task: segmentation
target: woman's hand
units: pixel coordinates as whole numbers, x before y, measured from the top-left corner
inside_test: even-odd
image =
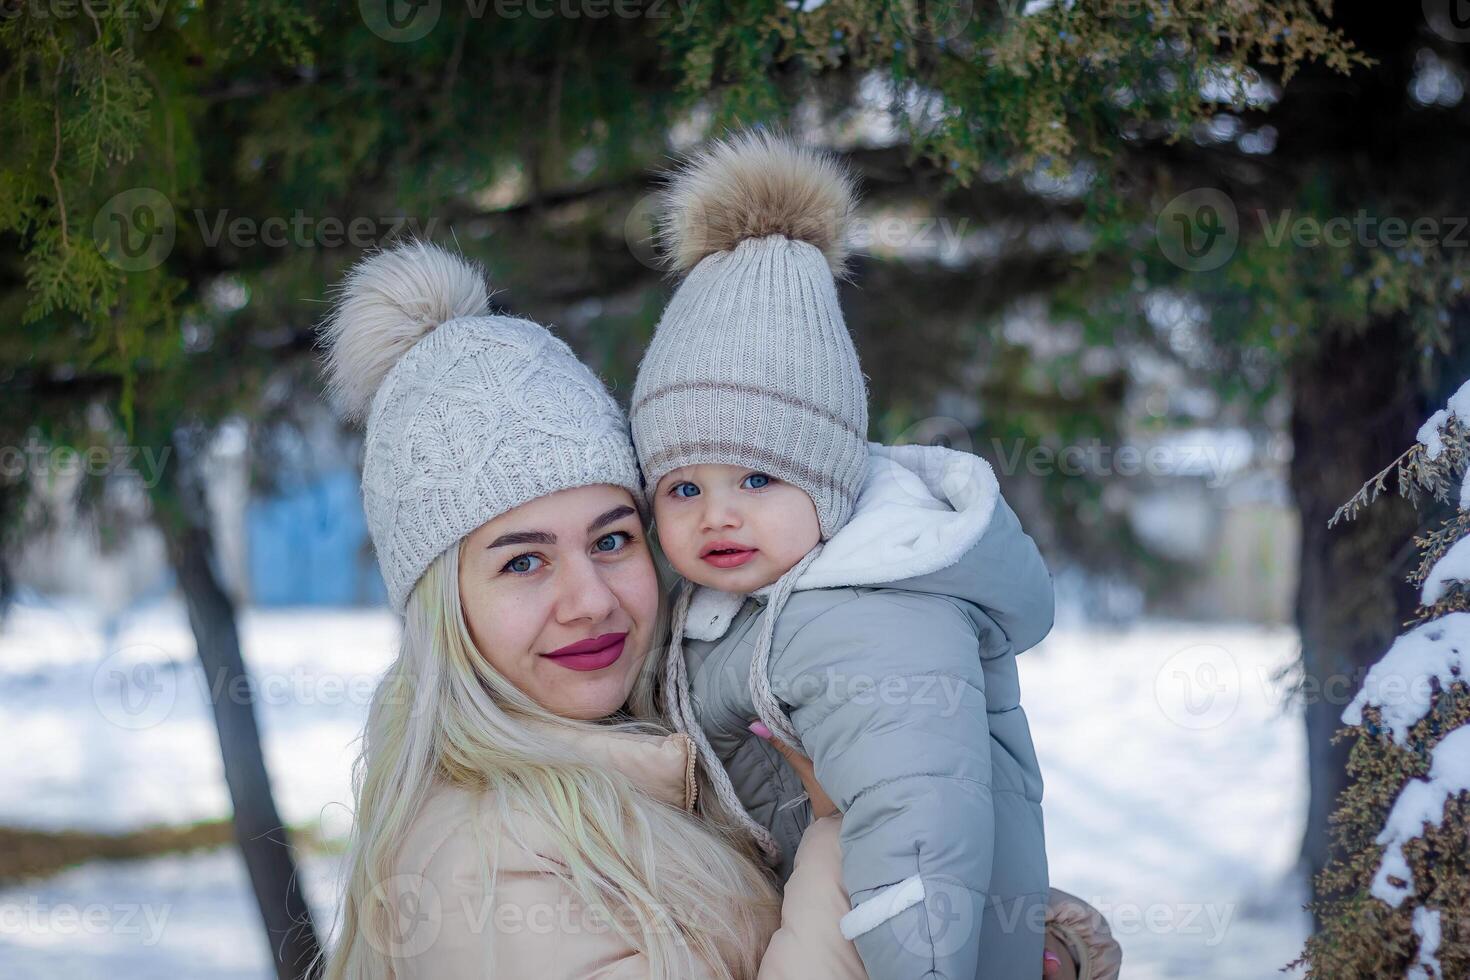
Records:
[[[809,757],[788,746],[774,735],[764,723],[756,720],[748,726],[750,731],[771,744],[798,775],[811,803],[813,819],[818,819],[838,812],[835,804],[822,788],[816,779],[813,764]]]

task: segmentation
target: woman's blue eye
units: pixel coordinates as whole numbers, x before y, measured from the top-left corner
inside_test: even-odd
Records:
[[[620,550],[628,544],[632,536],[627,532],[618,531],[610,533],[597,540],[594,546],[594,550],[605,553],[615,552]]]
[[[677,497],[683,497],[687,498],[699,495],[700,489],[694,484],[686,481],[677,483],[669,490],[670,495]]]
[[[532,554],[523,554],[508,561],[502,570],[518,574],[526,574],[534,571],[541,566],[532,562],[544,564],[544,559]]]
[[[772,483],[772,478],[766,474],[762,473],[751,473],[741,483],[741,488],[752,489],[761,489]]]

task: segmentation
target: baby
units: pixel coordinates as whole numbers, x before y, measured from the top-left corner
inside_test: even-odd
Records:
[[[977,457],[940,447],[869,444],[865,381],[837,300],[835,279],[845,264],[844,231],[854,205],[854,183],[836,160],[766,133],[747,133],[713,145],[671,178],[663,231],[674,263],[685,275],[641,364],[631,406],[632,428],[663,552],[682,576],[664,685],[673,724],[693,736],[718,796],[747,827],[784,878],[810,812],[795,776],[751,726],[755,719],[813,759],[817,779],[842,812],[843,879],[853,907],[840,923],[873,980],[1037,976],[1041,962],[1048,881],[1041,806],[1042,782],[1019,692],[1015,655],[1040,641],[1053,624],[1053,585],[1038,551],[1001,495],[990,465]]]

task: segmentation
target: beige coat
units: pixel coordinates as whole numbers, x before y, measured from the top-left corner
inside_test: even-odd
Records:
[[[582,904],[559,876],[548,870],[547,862],[561,859],[548,834],[529,816],[514,829],[524,848],[503,833],[484,795],[448,785],[437,788],[412,824],[386,895],[394,906],[397,974],[404,980],[460,980],[470,978],[535,978],[539,980],[624,980],[649,977],[649,963],[608,924],[581,915]],[[781,919],[761,964],[760,980],[814,979],[866,980],[854,946],[840,936],[838,922],[850,905],[841,885],[838,818],[816,821],[804,836],[784,895]],[[692,812],[697,791],[692,745],[687,735],[647,736],[609,732],[587,737],[578,747],[618,770],[654,798]],[[498,853],[498,876],[492,893],[482,868],[480,840],[489,854]]]

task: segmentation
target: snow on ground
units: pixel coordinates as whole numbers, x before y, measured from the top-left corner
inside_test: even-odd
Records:
[[[1192,624],[1150,624],[1124,631],[1061,630],[1020,659],[1023,697],[1045,780],[1045,811],[1051,882],[1088,900],[1105,914],[1124,949],[1124,977],[1133,980],[1179,977],[1266,980],[1297,955],[1309,927],[1303,883],[1292,872],[1306,813],[1305,736],[1299,709],[1288,704],[1273,675],[1298,652],[1295,631]]]
[[[0,725],[30,748],[0,758],[0,825],[118,831],[153,823],[183,823],[222,817],[230,812],[205,678],[182,607],[168,602],[131,616],[114,630],[83,608],[19,606],[0,631]],[[272,782],[283,817],[292,824],[323,822],[329,831],[340,832],[350,794],[350,768],[374,685],[396,653],[397,625],[387,610],[313,610],[244,612],[240,626],[245,659],[254,679]]]
[[[94,862],[65,872],[34,886],[0,891],[0,977],[17,980],[274,980],[259,916],[238,851],[231,848],[123,862]],[[332,922],[338,860],[328,856],[311,856],[299,868],[318,928],[324,933]]]
[[[1052,881],[1102,909],[1122,944],[1129,978],[1269,979],[1298,952],[1307,929],[1300,884],[1290,873],[1305,812],[1304,743],[1300,716],[1270,677],[1296,654],[1295,633],[1256,627],[1150,623],[1126,630],[1062,628],[1020,660],[1024,697],[1046,780],[1046,818]],[[110,626],[85,609],[26,606],[17,609],[0,633],[0,716],[11,749],[0,758],[0,825],[113,829],[222,817],[229,812],[209,710],[182,608],[168,603]],[[265,946],[241,863],[232,849],[126,862],[93,862],[39,882],[0,891],[0,974],[8,978],[259,978],[270,977]],[[261,723],[279,804],[292,823],[322,822],[328,835],[344,827],[350,766],[372,684],[393,656],[397,626],[385,611],[249,611],[241,623],[246,658],[264,696]],[[304,865],[305,886],[322,927],[331,921],[337,859],[312,856]]]

